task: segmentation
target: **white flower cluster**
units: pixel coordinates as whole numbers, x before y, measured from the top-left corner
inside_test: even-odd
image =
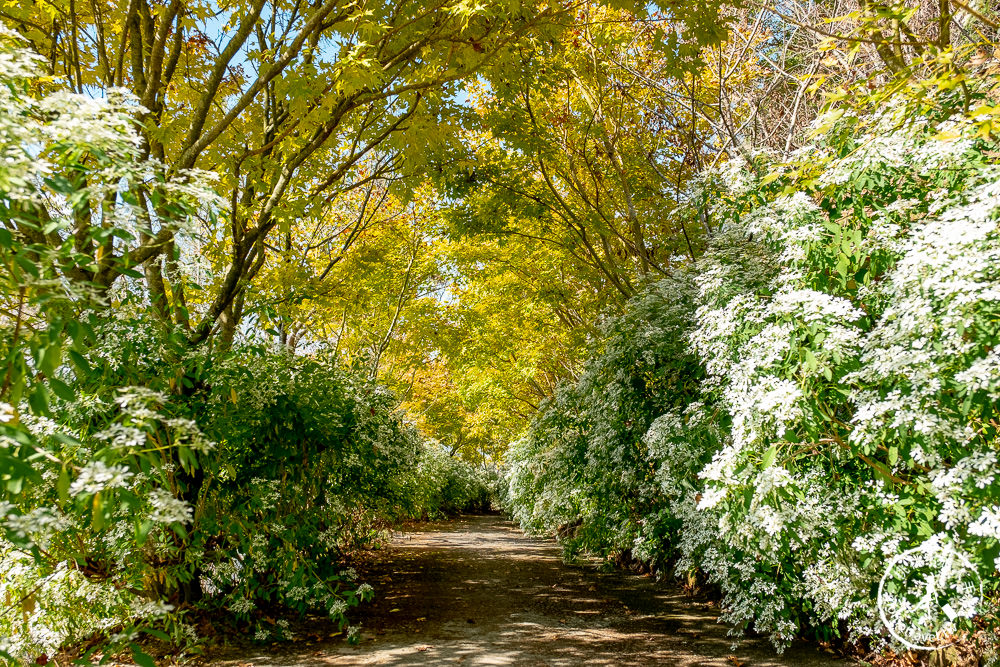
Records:
[[[106,490],[117,488],[127,488],[134,475],[128,468],[120,465],[107,466],[104,462],[98,460],[89,462],[80,471],[69,487],[69,493],[73,496],[96,494]]]
[[[247,614],[257,608],[253,601],[245,597],[240,597],[229,603],[228,607],[230,611],[236,614]]]
[[[0,598],[17,603],[17,614],[7,613],[0,617],[0,648],[11,656],[13,664],[33,664],[40,655],[54,655],[68,643],[81,642],[93,636],[95,631],[109,631],[131,622],[155,618],[166,611],[162,605],[136,599],[132,594],[118,589],[111,583],[90,581],[75,565],[65,561],[53,564],[41,563],[5,541],[0,540]]]
[[[175,497],[173,493],[165,489],[154,489],[146,496],[151,509],[150,517],[154,522],[166,524],[180,523],[185,524],[190,523],[193,517],[193,508],[186,502]]]

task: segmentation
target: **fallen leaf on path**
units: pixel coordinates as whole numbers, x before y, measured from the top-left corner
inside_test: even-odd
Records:
[[[731,655],[726,658],[734,667],[743,667],[744,663],[738,659],[735,655]]]
[[[434,648],[435,647],[428,645],[424,645],[426,646],[419,646],[415,649],[420,652],[424,652],[430,649]]]

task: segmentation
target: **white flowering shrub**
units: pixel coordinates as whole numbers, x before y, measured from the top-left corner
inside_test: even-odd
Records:
[[[185,597],[209,608],[220,606],[250,625],[254,635],[264,639],[290,638],[272,619],[284,612],[322,611],[343,628],[347,628],[349,609],[373,597],[375,590],[342,565],[349,552],[382,539],[386,528],[403,518],[442,515],[483,504],[487,486],[467,464],[448,458],[403,421],[396,398],[383,386],[322,356],[300,357],[243,346],[215,364],[205,360],[203,377],[191,379],[193,391],[185,400],[203,430],[218,442],[217,451],[201,461],[196,523],[187,542],[192,577]]]
[[[721,228],[695,269],[694,308],[674,308],[631,327],[660,333],[633,341],[632,357],[641,358],[650,341],[684,339],[678,348],[696,356],[695,371],[679,352],[664,368],[699,385],[696,390],[648,384],[619,404],[616,383],[581,381],[561,393],[536,422],[529,437],[514,448],[509,478],[515,517],[532,530],[550,531],[573,524],[576,539],[594,527],[583,546],[600,554],[631,544],[652,563],[676,554],[678,571],[698,570],[722,591],[725,618],[737,633],[750,629],[768,634],[779,649],[802,631],[882,645],[932,646],[989,621],[997,603],[1000,559],[1000,475],[997,408],[1000,389],[1000,166],[987,119],[997,114],[983,102],[968,115],[937,114],[893,104],[866,115],[836,112],[819,120],[817,141],[760,180],[752,169],[705,178],[722,186],[711,214]],[[644,422],[645,434],[609,439],[602,424],[629,420],[630,411],[649,404],[663,407]]]
[[[0,30],[0,354],[0,602],[0,658],[19,664],[48,660],[63,644],[101,637],[119,647],[127,645],[148,622],[159,623],[167,609],[144,582],[145,559],[170,553],[192,518],[192,507],[179,498],[169,470],[156,464],[166,455],[190,471],[211,444],[191,420],[177,420],[160,411],[167,399],[156,391],[110,384],[101,397],[81,396],[78,378],[91,372],[86,357],[95,342],[93,323],[107,303],[108,292],[96,275],[136,275],[120,245],[146,231],[143,212],[128,192],[138,184],[161,205],[158,224],[165,228],[184,229],[210,192],[199,174],[187,173],[168,178],[162,164],[143,158],[133,121],[138,106],[125,94],[99,99],[65,93],[41,94],[39,59],[24,50],[16,36]],[[87,405],[95,419],[88,421],[69,416]]]
[[[699,277],[700,303],[691,339],[706,368],[705,395],[727,421],[727,436],[698,477],[704,485],[698,505],[719,537],[698,548],[735,551],[713,577],[726,591],[730,621],[768,631],[779,646],[806,624],[845,625],[854,636],[886,637],[880,612],[911,634],[895,639],[921,646],[970,626],[967,619],[985,610],[977,591],[963,585],[918,610],[924,591],[908,588],[913,582],[890,582],[879,608],[873,592],[891,557],[924,543],[954,549],[976,565],[975,577],[996,581],[997,533],[986,528],[998,497],[996,457],[996,359],[1000,242],[997,224],[1000,207],[992,145],[977,136],[977,126],[959,116],[940,121],[910,116],[911,109],[890,107],[868,119],[844,116],[798,161],[772,172],[780,189],[767,184],[734,202],[719,250],[707,257]],[[726,257],[751,247],[766,258],[760,265],[772,275],[747,279]],[[753,561],[754,575],[737,565]],[[760,589],[747,591],[748,578]]]
[[[440,518],[461,512],[486,512],[492,509],[495,484],[497,480],[495,471],[475,468],[468,463],[447,453],[438,442],[428,441],[422,444],[417,472],[409,480],[413,487],[409,494],[411,502],[408,512],[413,516],[424,518]]]
[[[678,410],[697,397],[700,368],[687,348],[685,333],[694,305],[694,285],[687,274],[658,282],[632,303],[626,315],[608,322],[603,343],[576,384],[564,386],[543,406],[527,437],[512,445],[508,457],[506,505],[522,525],[535,532],[560,534],[568,551],[585,550],[626,561],[637,557],[646,562],[661,562],[669,557],[677,522],[668,510],[667,500],[681,490],[657,483],[654,462],[664,453],[644,437],[656,418],[668,410]]]
[[[3,648],[18,659],[33,659],[100,634],[129,641],[134,628],[184,644],[198,640],[179,610],[186,608],[227,615],[261,641],[292,638],[285,615],[321,611],[346,629],[351,608],[373,597],[376,591],[342,563],[351,551],[380,539],[392,523],[407,517],[439,516],[488,504],[488,481],[466,464],[450,458],[403,423],[396,399],[384,387],[320,357],[298,357],[245,346],[214,360],[197,350],[186,353],[161,330],[142,326],[141,316],[120,313],[93,323],[99,341],[82,355],[90,373],[79,373],[74,383],[77,399],[59,403],[59,420],[24,416],[21,423],[36,441],[47,446],[53,457],[32,466],[41,483],[26,486],[14,504],[6,504],[8,539],[0,563],[10,574],[0,586],[9,601],[25,600],[32,613],[11,614],[0,628],[13,637]],[[159,354],[160,364],[133,364],[132,356]],[[126,381],[143,383],[123,391],[115,386]],[[178,384],[188,391],[167,395]]]
[[[199,597],[217,600],[230,611],[255,623],[255,633],[281,638],[280,630],[263,624],[275,605],[296,611],[322,610],[346,627],[348,608],[372,596],[372,587],[358,584],[340,565],[346,550],[375,539],[384,526],[409,512],[408,480],[414,476],[422,445],[417,433],[403,424],[395,410],[395,400],[384,388],[323,360],[248,350],[233,355],[208,373],[205,389],[191,398],[202,412],[205,431],[218,435],[221,453],[205,468],[213,483],[203,487],[201,498],[205,508],[197,536],[200,561],[196,572]]]
[[[100,427],[75,430],[46,418],[23,416],[21,425],[50,456],[33,464],[38,479],[10,501],[3,501],[6,537],[0,541],[0,595],[15,612],[0,616],[1,649],[14,660],[33,662],[43,656],[52,656],[66,645],[102,636],[116,646],[162,622],[177,605],[167,602],[169,592],[188,579],[186,566],[181,560],[183,540],[193,520],[193,507],[180,498],[174,466],[146,453],[187,451],[187,461],[206,453],[213,446],[192,421],[168,417],[161,412],[168,398],[151,390],[136,387],[119,391],[108,406],[91,399],[85,411],[93,418],[102,412],[113,416]],[[158,585],[149,588],[150,570],[157,572]],[[63,405],[67,413],[77,412],[78,406]]]

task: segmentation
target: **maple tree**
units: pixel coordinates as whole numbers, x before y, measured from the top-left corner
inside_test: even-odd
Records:
[[[210,168],[218,177],[217,189],[228,204],[215,210],[197,233],[220,244],[208,290],[191,296],[190,282],[179,261],[184,249],[172,228],[158,224],[166,215],[141,187],[133,193],[148,216],[142,236],[130,243],[108,241],[101,252],[104,261],[89,277],[102,286],[110,286],[121,272],[111,257],[124,257],[124,266],[141,268],[159,317],[189,330],[193,341],[205,340],[219,325],[228,339],[241,318],[242,293],[265,264],[272,231],[287,233],[293,219],[320,216],[339,190],[392,171],[404,154],[419,159],[412,137],[419,132],[425,140],[436,134],[437,119],[450,110],[454,83],[470,76],[517,45],[555,12],[514,3],[481,5],[461,1],[340,4],[332,1],[314,5],[259,1],[225,6],[177,0],[161,7],[139,0],[126,4],[69,2],[7,7],[4,16],[47,61],[50,74],[64,77],[75,91],[101,95],[121,86],[132,92],[143,153],[166,165],[165,179],[183,179],[187,169]],[[85,211],[79,215],[77,235],[83,239],[89,226],[103,224]],[[95,255],[96,247],[80,248]]]

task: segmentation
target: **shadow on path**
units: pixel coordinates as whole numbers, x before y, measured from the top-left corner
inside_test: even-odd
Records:
[[[725,627],[716,624],[718,610],[688,597],[671,584],[624,573],[601,573],[592,565],[571,566],[561,563],[560,549],[554,542],[528,538],[507,520],[493,516],[466,516],[452,522],[425,524],[401,535],[363,575],[376,589],[377,600],[362,608],[363,639],[359,645],[316,644],[299,651],[297,643],[285,648],[281,655],[266,653],[245,655],[240,660],[213,663],[259,667],[293,665],[575,665],[780,666],[815,667],[846,664],[812,645],[796,645],[779,657],[765,639],[747,639],[734,652]]]

